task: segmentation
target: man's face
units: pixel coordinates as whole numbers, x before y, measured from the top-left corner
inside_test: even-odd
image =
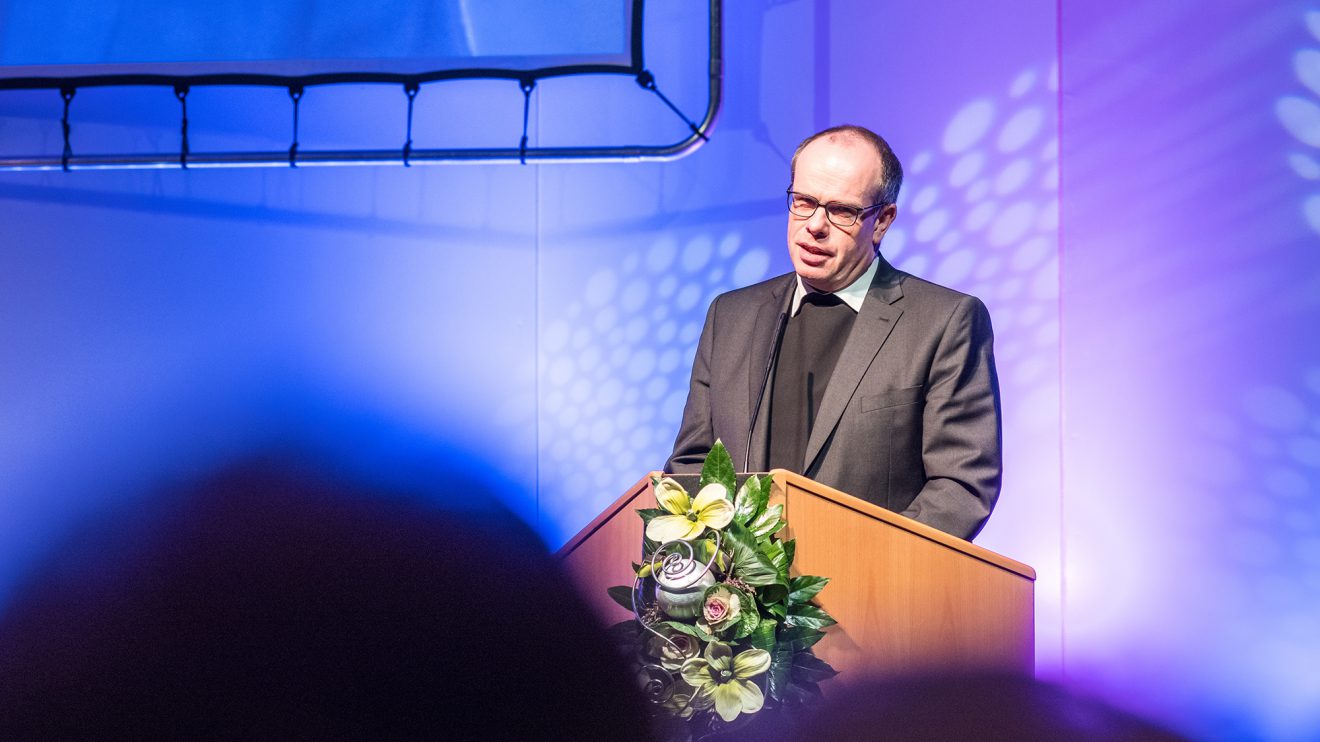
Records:
[[[824,203],[837,202],[863,209],[873,203],[875,186],[880,182],[882,166],[878,153],[867,143],[852,137],[837,136],[819,139],[806,146],[798,156],[792,187],[792,191],[817,199],[822,205],[811,217],[801,217],[790,212],[788,222],[788,247],[795,271],[812,289],[833,292],[848,286],[866,271],[885,232],[894,219],[896,208],[890,205],[867,212],[853,226],[841,227],[828,220]]]

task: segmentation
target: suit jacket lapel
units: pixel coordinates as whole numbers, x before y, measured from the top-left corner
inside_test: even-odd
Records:
[[[895,270],[881,256],[876,257],[880,263],[870,289],[850,332],[840,356],[832,373],[808,442],[802,472],[811,470],[825,443],[836,428],[845,409],[851,400],[861,380],[890,334],[903,310],[892,305],[902,297],[901,279],[903,274]]]
[[[770,388],[768,383],[761,390],[765,379],[766,365],[770,358],[773,343],[776,339],[774,330],[781,313],[789,309],[796,281],[795,274],[790,273],[783,281],[776,285],[758,310],[753,324],[749,347],[748,366],[747,412],[749,425],[753,411],[757,409],[757,392],[762,391],[760,410],[756,414],[755,426],[751,431],[750,457],[744,463],[746,471],[755,472],[765,469],[765,453],[768,433]],[[737,464],[744,451],[731,451]]]

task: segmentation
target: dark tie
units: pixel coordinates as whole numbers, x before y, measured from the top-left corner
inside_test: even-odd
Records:
[[[802,304],[810,304],[821,307],[833,307],[843,304],[842,300],[835,294],[822,292],[810,291],[802,299]]]

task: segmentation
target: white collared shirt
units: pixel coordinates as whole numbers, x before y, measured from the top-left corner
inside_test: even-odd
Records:
[[[838,296],[840,300],[851,308],[858,314],[878,268],[878,260],[873,258],[866,271],[848,286],[834,293]],[[803,297],[809,292],[800,275],[796,277],[796,286],[791,306],[790,316],[796,316],[800,307]]]

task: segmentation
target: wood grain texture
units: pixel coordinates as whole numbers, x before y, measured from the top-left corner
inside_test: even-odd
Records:
[[[818,603],[839,621],[816,647],[817,654],[847,676],[889,675],[898,673],[986,669],[1031,674],[1034,660],[1034,572],[1030,567],[789,472],[776,471],[773,486],[783,492],[789,526],[781,536],[798,540],[794,573],[828,576],[832,582],[818,595]]]

